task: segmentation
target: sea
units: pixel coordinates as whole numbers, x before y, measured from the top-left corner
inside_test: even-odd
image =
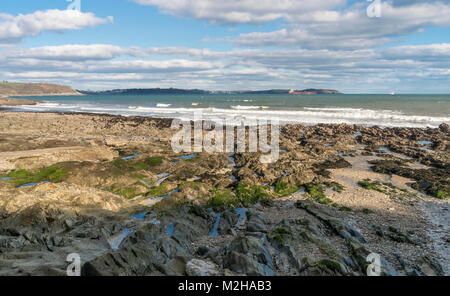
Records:
[[[126,116],[143,116],[161,118],[179,118],[183,120],[190,120],[200,113],[204,120],[221,118],[231,122],[236,121],[261,119],[268,120],[278,120],[281,124],[296,123],[311,125],[322,123],[336,123],[356,124],[365,126],[434,128],[443,123],[450,124],[450,95],[422,95],[416,94],[406,95],[368,95],[364,94],[322,95],[246,94],[210,94],[206,95],[95,95],[71,96],[26,97],[44,102],[33,106],[21,106],[8,108],[12,111],[47,112],[78,112],[121,115]]]

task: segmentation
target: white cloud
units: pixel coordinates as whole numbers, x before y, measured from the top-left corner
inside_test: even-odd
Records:
[[[450,3],[435,2],[431,3],[421,3],[409,5],[393,6],[393,3],[382,2],[382,16],[378,18],[369,18],[366,14],[365,7],[358,4],[343,11],[316,11],[301,15],[291,15],[287,17],[289,27],[277,31],[269,32],[258,32],[242,34],[234,40],[235,44],[243,46],[274,46],[283,47],[296,46],[308,48],[348,49],[369,48],[385,45],[396,40],[402,36],[421,31],[428,27],[450,27]]]
[[[124,47],[105,44],[93,44],[89,45],[71,44],[66,45],[56,46],[48,46],[32,48],[15,48],[5,53],[8,58],[32,58],[50,60],[72,61],[85,60],[107,60],[126,55],[134,57],[145,57],[149,55],[142,49],[137,47]]]
[[[75,10],[54,10],[39,11],[29,14],[20,14],[16,16],[0,13],[0,43],[19,43],[24,37],[31,36],[37,36],[43,31],[53,31],[78,30],[83,28],[96,26],[96,25],[108,23],[112,19],[104,19],[97,17],[92,13],[85,13]]]
[[[383,51],[383,56],[388,59],[410,59],[424,61],[434,62],[442,64],[446,64],[450,63],[450,43],[443,43],[441,44],[420,45],[408,46],[400,46],[387,49]]]
[[[366,15],[366,8],[371,3],[366,1],[330,0],[232,0],[225,1],[207,0],[132,0],[140,4],[157,6],[162,12],[179,17],[189,17],[199,20],[206,20],[212,23],[221,24],[265,23],[280,19],[284,21],[283,28],[270,32],[257,32],[241,34],[236,39],[230,38],[224,41],[232,41],[235,45],[250,47],[272,46],[281,47],[299,47],[313,49],[351,49],[372,48],[400,41],[401,37],[413,33],[422,31],[428,27],[445,27],[450,26],[450,4],[448,0],[430,0],[426,1],[410,0],[382,0],[382,18],[371,18]]]
[[[365,36],[353,36],[349,38],[346,36],[340,36],[336,34],[313,34],[307,30],[299,29],[281,29],[281,30],[270,32],[257,32],[245,34],[242,34],[233,41],[236,45],[242,46],[259,47],[269,46],[284,47],[290,47],[295,46],[312,49],[321,49],[325,48],[330,49],[355,49],[370,48],[384,45],[393,41],[389,38],[384,37],[372,38],[368,38]]]
[[[24,49],[10,52],[0,57],[0,79],[36,82],[43,81],[68,84],[80,89],[97,89],[135,87],[168,87],[218,89],[253,89],[319,87],[366,92],[388,90],[423,91],[450,91],[449,85],[441,82],[450,80],[450,44],[443,44],[392,47],[383,49],[343,50],[279,49],[264,50],[260,49],[248,49],[224,51],[178,47],[137,48],[120,47],[106,44],[82,45],[69,45]]]
[[[192,17],[196,19],[209,21],[213,23],[228,23],[232,24],[251,23],[257,23],[273,21],[291,15],[308,13],[312,11],[329,9],[341,6],[345,4],[347,0],[250,0],[229,0],[223,1],[209,0],[134,0],[133,1],[143,5],[150,5],[157,6],[162,12],[177,16],[186,17]]]

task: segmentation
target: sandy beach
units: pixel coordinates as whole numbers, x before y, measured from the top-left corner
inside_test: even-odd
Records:
[[[286,125],[281,128],[279,161],[272,164],[262,164],[259,160],[260,153],[174,153],[170,145],[175,131],[170,129],[171,119],[85,114],[0,112],[0,275],[66,275],[67,254],[78,253],[82,257],[82,275],[366,275],[366,256],[371,253],[381,254],[383,275],[450,275],[449,231],[450,227],[450,129],[446,123],[435,129],[366,127],[346,124],[308,126],[300,125]],[[0,99],[0,105],[8,104],[8,99]]]

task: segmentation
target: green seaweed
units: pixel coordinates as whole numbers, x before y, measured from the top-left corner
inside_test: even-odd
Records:
[[[324,259],[317,262],[317,266],[326,271],[327,270],[329,270],[333,272],[340,273],[341,271],[341,265],[337,261],[330,259]]]
[[[345,187],[342,185],[336,182],[324,182],[324,184],[327,188],[331,188],[334,191],[340,193],[344,191]]]
[[[216,189],[213,196],[208,200],[207,205],[207,206],[212,208],[215,210],[223,210],[229,208],[233,208],[237,207],[241,205],[241,203],[234,193],[231,190],[227,189]]]
[[[284,226],[275,227],[272,231],[271,230],[268,236],[269,240],[272,241],[276,242],[282,245],[286,245],[288,242],[292,240],[292,234],[291,229],[287,226],[282,225]]]
[[[114,193],[123,197],[127,199],[131,199],[139,195],[136,192],[137,189],[132,187],[123,187],[125,188],[120,188],[114,191]]]
[[[273,196],[269,193],[271,189],[267,186],[263,186],[248,184],[239,183],[235,190],[233,191],[229,189],[215,189],[213,192],[213,196],[209,200],[207,205],[215,209],[219,209],[234,208],[240,206],[246,206],[260,202],[264,206],[268,206],[272,205],[273,200]]]
[[[150,157],[145,160],[145,163],[151,166],[157,166],[162,164],[164,159],[163,157]]]
[[[133,174],[129,176],[134,179],[141,180],[146,178],[148,177],[141,174],[135,173],[137,174]]]
[[[235,188],[235,193],[239,200],[244,204],[253,204],[263,199],[269,198],[272,196],[267,191],[271,189],[267,186],[260,186],[256,185],[239,183],[236,189]]]
[[[362,210],[363,213],[367,215],[370,214],[374,213],[372,210],[365,208]]]
[[[450,198],[450,187],[446,187],[448,188],[445,188],[441,190],[438,190],[433,194],[437,197],[441,199],[446,199]]]
[[[310,183],[305,185],[306,191],[312,199],[321,199],[326,198],[323,187],[318,183]]]
[[[67,171],[59,166],[56,165],[49,168],[43,169],[37,172],[33,173],[23,169],[11,172],[6,176],[12,180],[10,182],[14,183],[17,186],[19,186],[30,183],[36,183],[44,181],[49,181],[54,183],[58,183],[62,181],[65,176],[67,175]]]
[[[344,206],[342,206],[339,210],[339,211],[346,212],[352,212],[352,209],[348,207]]]
[[[164,183],[159,186],[151,189],[146,193],[146,196],[152,197],[163,196],[170,192],[170,191],[166,184],[165,185]]]
[[[383,185],[378,181],[373,181],[373,182],[369,179],[365,179],[363,180],[358,182],[358,185],[364,188],[370,190],[374,190],[383,193],[387,193],[387,192],[379,187],[379,186]]]
[[[121,170],[123,174],[124,173],[131,172],[141,170],[147,170],[149,169],[149,165],[144,162],[132,162],[126,161],[122,159],[119,159],[112,162],[113,166]]]
[[[287,183],[283,182],[278,182],[275,187],[274,191],[278,194],[278,196],[282,197],[290,195],[296,192],[300,189],[297,185],[294,185],[292,186]]]

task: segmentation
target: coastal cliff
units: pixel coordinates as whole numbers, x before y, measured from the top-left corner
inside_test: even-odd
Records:
[[[32,96],[55,95],[80,95],[80,93],[74,90],[70,87],[61,85],[40,83],[22,83],[4,82],[0,82],[0,96]]]
[[[9,98],[9,96],[46,96],[69,95],[81,95],[80,93],[74,90],[70,87],[61,85],[40,83],[22,83],[4,82],[0,82],[0,106],[34,105],[41,102],[40,101],[25,99],[21,99]]]

